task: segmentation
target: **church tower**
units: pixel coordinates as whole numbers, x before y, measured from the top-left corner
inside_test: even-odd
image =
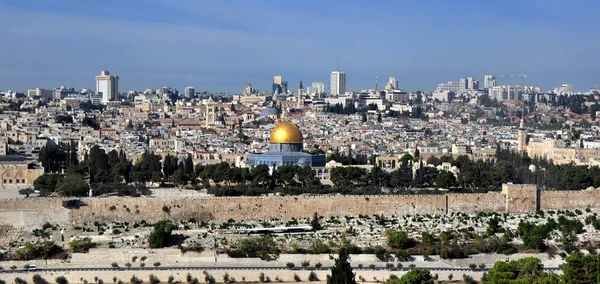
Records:
[[[297,100],[297,104],[299,107],[303,107],[305,103],[305,97],[306,95],[304,90],[302,81],[300,81],[299,90],[298,89]]]
[[[206,104],[205,118],[206,122],[206,128],[208,128],[213,125],[215,124],[216,116],[216,105],[209,97],[209,101]]]
[[[521,118],[520,125],[518,131],[518,136],[517,140],[518,146],[518,151],[521,155],[522,154],[526,151],[527,143],[527,130],[524,125],[524,121],[522,116]]]

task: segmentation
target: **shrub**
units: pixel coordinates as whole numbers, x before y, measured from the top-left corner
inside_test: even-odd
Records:
[[[125,266],[128,268],[129,268],[133,265],[132,264],[128,262],[124,264],[126,265]]]
[[[369,267],[370,269],[374,270],[376,266],[374,265],[376,264],[370,264]]]
[[[14,283],[17,284],[27,284],[27,281],[24,280],[18,277],[14,279]]]
[[[78,238],[74,239],[68,243],[69,248],[71,252],[76,253],[83,253],[88,252],[90,247],[92,247],[92,245],[91,238],[87,237],[83,237],[85,238]]]
[[[311,281],[319,281],[319,279],[314,271],[311,271],[308,277],[308,280]]]
[[[159,279],[153,274],[150,274],[149,277],[149,283],[152,284],[159,284],[161,283]]]
[[[170,284],[174,283],[174,279],[173,275],[170,275],[168,278],[168,282],[166,283]]]
[[[229,283],[230,279],[228,272],[227,274],[226,272],[223,276],[223,282],[225,283]]]
[[[295,264],[292,262],[288,262],[287,264],[286,262],[286,267],[289,269],[291,269],[295,267]]]
[[[211,275],[205,271],[203,271],[204,275],[205,275],[204,279],[206,283],[211,283],[209,284],[216,283],[216,279]]]
[[[15,258],[19,260],[28,260],[46,258],[60,249],[54,242],[50,241],[44,241],[46,242],[31,243],[27,242],[20,248],[16,250],[15,254]]]
[[[142,284],[143,282],[144,281],[138,278],[134,275],[133,275],[130,280],[130,283],[133,284]]]
[[[302,267],[306,268],[307,267],[310,265],[310,262],[305,260],[306,261],[302,261],[301,263]]]
[[[300,282],[301,280],[301,278],[297,275],[299,274],[294,274],[294,279],[296,282]]]
[[[152,264],[156,267],[157,267],[161,265],[161,263],[160,262],[156,262]]]
[[[322,267],[322,263],[319,262],[315,264],[315,266],[318,270],[319,269]]]
[[[463,282],[467,284],[477,284],[477,282],[472,278],[474,277],[468,276],[470,275],[463,274]]]
[[[34,284],[48,284],[48,281],[47,281],[42,277],[38,274],[35,274],[32,278]]]

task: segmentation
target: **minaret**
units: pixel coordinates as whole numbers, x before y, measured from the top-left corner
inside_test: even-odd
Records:
[[[526,141],[527,135],[527,131],[524,125],[524,121],[523,116],[521,116],[520,127],[519,125],[518,134],[518,141],[517,139],[518,147],[518,153],[523,154],[526,150],[527,145]]]
[[[302,81],[300,81],[299,90],[298,89],[297,100],[297,104],[299,107],[303,107],[305,102],[305,92],[304,90]]]

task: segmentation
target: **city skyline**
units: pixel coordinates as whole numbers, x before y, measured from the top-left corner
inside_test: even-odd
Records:
[[[592,19],[599,4],[589,0],[572,3],[561,1],[512,1],[497,3],[466,1],[462,3],[430,1],[431,5],[406,2],[388,2],[375,6],[370,3],[353,2],[342,5],[315,2],[291,3],[273,3],[266,1],[234,1],[235,5],[214,2],[110,1],[111,14],[97,14],[101,4],[83,2],[79,3],[31,1],[0,3],[0,23],[11,28],[0,31],[7,43],[0,47],[4,65],[0,67],[0,89],[24,91],[37,87],[49,89],[63,85],[93,89],[95,76],[103,68],[121,76],[120,92],[172,86],[182,91],[187,86],[195,86],[198,91],[241,93],[245,82],[250,82],[259,90],[269,90],[273,75],[282,75],[294,87],[302,80],[306,82],[329,82],[329,76],[339,59],[341,70],[350,75],[347,90],[374,88],[377,74],[382,78],[395,75],[399,80],[399,87],[406,90],[434,90],[438,83],[470,76],[482,81],[485,74],[528,74],[525,85],[539,85],[546,91],[565,83],[572,84],[575,91],[585,91],[600,82],[600,72],[596,67],[600,52],[594,48],[600,41],[593,33],[600,25]],[[334,39],[322,26],[349,26],[338,31]],[[498,84],[518,84],[518,80],[498,79]],[[469,31],[457,38],[456,31]]]

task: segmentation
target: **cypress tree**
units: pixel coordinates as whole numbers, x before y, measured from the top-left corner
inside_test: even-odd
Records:
[[[339,253],[339,258],[335,259],[335,263],[331,270],[331,276],[327,280],[327,284],[356,284],[355,276],[350,265],[348,261],[348,253],[345,247],[341,247]]]

